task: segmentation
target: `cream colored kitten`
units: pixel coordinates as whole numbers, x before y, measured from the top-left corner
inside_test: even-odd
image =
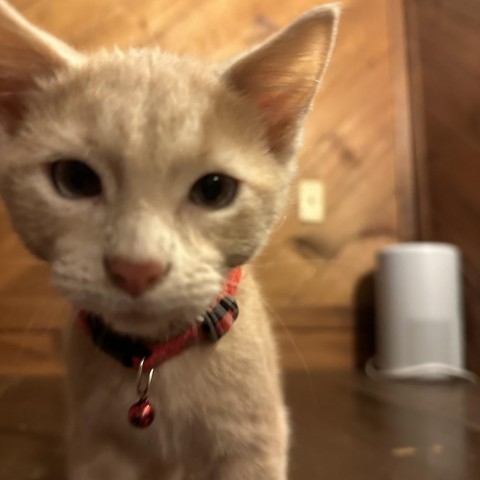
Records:
[[[282,395],[275,348],[267,316],[254,279],[246,264],[261,248],[282,211],[294,171],[294,156],[301,134],[301,126],[330,57],[337,24],[338,8],[332,4],[312,10],[266,43],[225,65],[207,65],[193,59],[169,54],[154,48],[83,55],[28,23],[4,1],[0,0],[0,186],[15,228],[30,251],[50,263],[55,284],[76,309],[93,313],[109,332],[143,342],[164,342],[191,328],[204,328],[199,322],[214,303],[231,268],[244,266],[236,297],[241,313],[229,332],[217,342],[199,342],[155,368],[148,398],[157,415],[149,428],[139,429],[129,424],[126,413],[136,400],[137,368],[128,368],[96,346],[77,320],[71,323],[68,344],[69,392],[71,419],[68,473],[69,480],[250,480],[285,480],[287,476],[288,421]],[[143,369],[140,391],[148,380],[149,369]]]

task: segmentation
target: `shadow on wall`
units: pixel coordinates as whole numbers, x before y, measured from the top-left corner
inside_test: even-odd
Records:
[[[369,359],[375,355],[376,349],[376,334],[375,327],[376,323],[375,300],[375,277],[374,272],[370,272],[360,278],[355,289],[353,300],[354,322],[354,356],[355,368],[363,371],[366,363]]]

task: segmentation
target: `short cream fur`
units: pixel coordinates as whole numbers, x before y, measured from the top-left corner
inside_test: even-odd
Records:
[[[229,268],[246,263],[263,247],[285,204],[295,169],[295,153],[300,145],[302,123],[327,66],[333,47],[339,15],[338,5],[325,5],[309,12],[267,42],[224,65],[207,65],[194,59],[166,53],[155,47],[84,55],[28,23],[5,0],[0,0],[0,190],[19,236],[34,254],[50,263],[55,284],[72,305],[100,314],[113,329],[139,337],[162,339],[182,329],[203,313],[218,293]],[[287,479],[288,427],[275,346],[265,308],[250,268],[244,265],[245,275],[237,296],[241,314],[231,331],[216,346],[194,347],[156,370],[151,396],[158,418],[148,430],[137,431],[126,422],[126,411],[135,398],[135,373],[96,349],[73,321],[68,333],[68,394],[70,409],[68,476],[69,480],[283,480]],[[168,277],[143,295],[133,298],[111,284],[104,270],[103,257],[113,255],[136,261],[154,260],[171,263]],[[46,165],[61,158],[76,158],[88,164],[101,178],[103,190],[99,198],[74,200],[61,197],[52,186]],[[198,178],[211,172],[222,172],[240,180],[240,190],[231,205],[219,210],[203,209],[189,200],[189,190]]]

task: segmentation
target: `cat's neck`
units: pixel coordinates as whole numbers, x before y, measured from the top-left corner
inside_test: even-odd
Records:
[[[117,333],[106,324],[101,317],[82,311],[78,313],[77,320],[85,333],[100,350],[114,358],[126,367],[153,369],[195,345],[206,343],[215,343],[228,333],[238,316],[239,311],[237,302],[233,296],[236,292],[236,284],[228,286],[206,312],[201,319],[195,322],[188,328],[164,341],[147,341],[134,337]]]
[[[181,314],[159,315],[152,313],[146,315],[133,312],[125,314],[105,313],[100,313],[86,311],[82,309],[78,310],[75,318],[81,323],[85,323],[82,319],[89,316],[98,318],[105,327],[114,334],[121,336],[128,336],[136,341],[148,343],[157,342],[165,342],[183,333],[196,324],[208,319],[209,313],[215,307],[226,297],[234,298],[237,293],[238,286],[244,275],[245,268],[238,267],[231,270],[225,279],[222,289],[217,296],[216,300],[207,307],[204,312],[197,315],[187,316]]]

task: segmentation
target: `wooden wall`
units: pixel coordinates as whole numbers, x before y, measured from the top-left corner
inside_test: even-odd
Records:
[[[480,373],[480,51],[480,2],[476,0],[408,0],[408,27],[410,43],[413,105],[415,110],[414,121],[420,188],[421,226],[423,239],[451,242],[459,246],[464,253],[464,278],[466,305],[468,362],[470,367]]]
[[[403,24],[398,0],[350,0],[344,11],[337,48],[323,88],[307,123],[305,145],[300,156],[299,178],[321,179],[326,189],[326,221],[321,225],[303,225],[297,220],[295,193],[286,219],[276,232],[268,249],[255,263],[275,319],[285,365],[289,368],[350,368],[354,363],[354,304],[360,280],[374,268],[375,254],[378,248],[412,232],[412,216],[408,174],[410,160],[404,111]],[[297,0],[291,3],[272,0],[180,0],[173,2],[165,0],[12,0],[14,4],[33,21],[80,48],[118,45],[122,47],[152,43],[177,52],[189,52],[204,58],[223,59],[265,38],[306,10],[318,4],[318,0]],[[60,350],[60,331],[69,310],[49,285],[47,269],[24,252],[11,232],[4,214],[0,212],[0,371],[34,372],[61,371]],[[371,297],[362,300],[365,311],[371,311]]]

